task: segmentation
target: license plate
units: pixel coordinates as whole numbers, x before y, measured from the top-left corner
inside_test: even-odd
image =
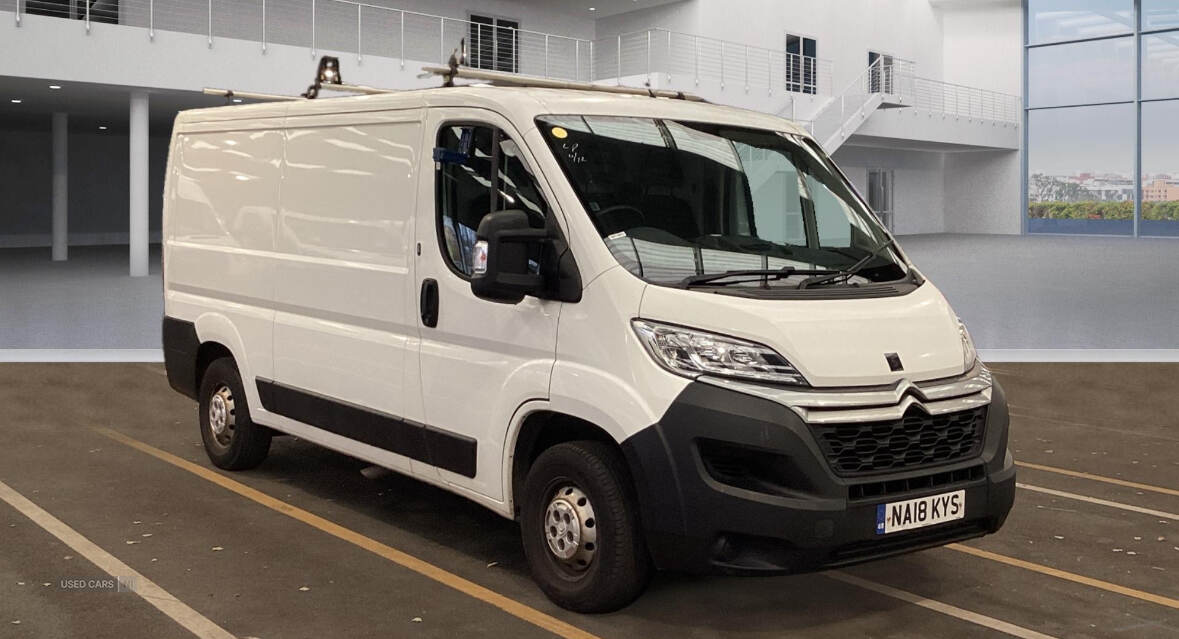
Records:
[[[924,527],[964,518],[965,514],[965,490],[878,505],[877,510],[876,534],[886,534]]]

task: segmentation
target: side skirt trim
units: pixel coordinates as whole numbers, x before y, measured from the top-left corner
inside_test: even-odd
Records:
[[[475,477],[477,464],[477,441],[473,438],[417,423],[400,417],[376,411],[354,404],[263,378],[256,378],[256,384],[262,405],[267,411],[290,418],[333,433],[471,478]]]

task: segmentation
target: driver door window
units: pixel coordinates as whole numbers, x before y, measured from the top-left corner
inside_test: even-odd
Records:
[[[527,212],[532,228],[544,228],[549,209],[541,195],[533,174],[523,159],[517,144],[498,128],[484,125],[456,124],[442,126],[434,155],[436,171],[436,204],[438,213],[439,239],[445,258],[451,267],[461,275],[469,277],[472,272],[472,259],[477,229],[484,216],[499,210],[516,209]]]

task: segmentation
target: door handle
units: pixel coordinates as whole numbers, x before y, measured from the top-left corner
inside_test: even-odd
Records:
[[[423,324],[428,327],[436,327],[438,322],[439,306],[439,297],[438,284],[436,280],[431,278],[426,278],[422,283],[420,295],[420,313]]]

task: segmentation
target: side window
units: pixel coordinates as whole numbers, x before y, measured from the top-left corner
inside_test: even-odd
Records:
[[[523,159],[518,145],[497,128],[485,125],[456,124],[442,126],[434,153],[436,171],[436,201],[439,236],[444,255],[454,269],[468,277],[472,272],[472,257],[478,227],[484,216],[496,211],[514,209],[527,212],[532,228],[543,228],[548,214],[548,209],[532,172]]]

